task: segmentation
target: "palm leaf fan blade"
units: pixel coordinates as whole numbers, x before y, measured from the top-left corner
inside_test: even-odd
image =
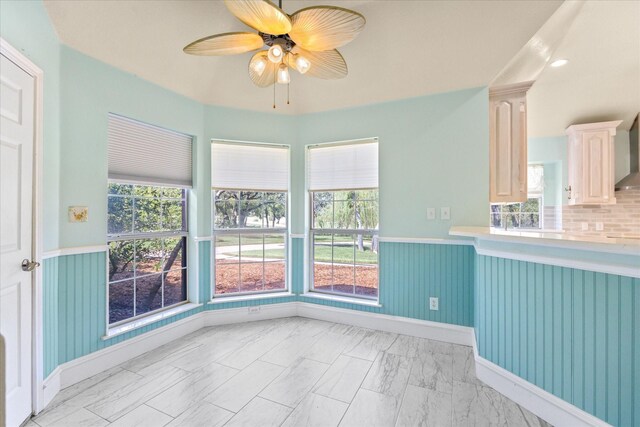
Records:
[[[239,54],[252,51],[261,48],[264,43],[263,39],[258,35],[254,33],[242,32],[237,32],[233,33],[225,33],[211,36],[200,39],[193,42],[188,45],[183,49],[185,53],[196,55],[230,55]]]
[[[299,10],[291,16],[292,28],[289,35],[296,44],[307,50],[314,51],[323,51],[335,49],[344,45],[355,39],[363,29],[366,21],[362,15],[354,11],[332,6],[317,6]]]
[[[311,65],[305,75],[322,79],[338,79],[346,77],[348,73],[348,67],[342,55],[336,49],[318,52],[308,51],[297,46],[295,46],[292,51],[293,54],[301,55],[309,61]],[[290,66],[295,69],[295,61],[291,60]]]
[[[242,22],[260,32],[275,35],[280,35],[288,33],[291,29],[292,25],[291,20],[288,15],[275,5],[267,0],[225,0],[225,5],[232,14]]]

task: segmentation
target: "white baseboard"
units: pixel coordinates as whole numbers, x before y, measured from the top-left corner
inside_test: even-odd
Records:
[[[212,326],[272,319],[290,317],[297,315],[297,302],[289,302],[287,303],[269,304],[254,306],[243,307],[227,309],[219,309],[207,310],[201,313],[204,317],[204,326]]]
[[[415,319],[348,309],[337,308],[318,304],[298,302],[297,314],[299,316],[368,328],[389,332],[436,340],[469,346],[473,345],[474,328],[468,327]]]
[[[50,373],[48,377],[44,380],[43,385],[43,391],[42,395],[43,401],[42,408],[44,408],[53,400],[57,393],[61,390],[60,381],[60,375],[62,370],[60,366],[59,366]]]
[[[544,420],[555,426],[610,426],[609,424],[527,381],[482,357],[478,354],[474,337],[474,353],[476,373],[477,378],[510,399]]]

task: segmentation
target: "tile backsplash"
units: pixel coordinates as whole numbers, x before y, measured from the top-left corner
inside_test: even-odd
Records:
[[[614,205],[570,206],[563,206],[562,221],[565,232],[573,234],[597,236],[626,237],[640,237],[640,190],[624,190],[615,192],[617,203]],[[603,231],[596,231],[596,225],[599,221],[603,224]],[[582,228],[582,222],[588,223],[588,230],[583,232]]]

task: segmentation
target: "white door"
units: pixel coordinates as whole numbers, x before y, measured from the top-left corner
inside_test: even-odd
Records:
[[[35,89],[34,78],[4,56],[0,56],[0,270],[0,332],[5,340],[5,372],[0,375],[5,377],[6,393],[6,426],[13,427],[19,425],[32,413],[32,273],[23,271],[21,264],[24,259],[32,260],[32,193]]]

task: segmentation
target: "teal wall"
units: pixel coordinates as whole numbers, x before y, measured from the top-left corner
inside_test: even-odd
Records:
[[[544,204],[558,206],[556,205],[567,204],[567,199],[564,189],[568,184],[567,153],[567,139],[565,135],[559,137],[529,138],[528,143],[528,163],[544,164],[545,183]]]
[[[47,13],[40,1],[23,1],[1,0],[0,5],[0,35],[44,71],[43,116],[43,156],[45,160],[43,171],[43,208],[44,234],[43,245],[45,251],[59,248],[59,210],[60,136],[60,45]]]
[[[453,225],[488,226],[488,204],[489,192],[488,93],[486,88],[476,88],[348,109],[298,116],[300,142],[308,144],[379,136],[380,235],[386,237],[448,237],[448,229]],[[451,221],[426,221],[427,207],[451,207]],[[304,217],[304,204],[299,204],[293,214]],[[303,231],[294,229],[296,233]]]
[[[61,146],[60,202],[61,212],[65,212],[68,206],[76,205],[89,206],[89,221],[82,223],[69,223],[65,215],[60,224],[60,247],[84,246],[104,244],[106,240],[107,180],[107,115],[111,112],[195,136],[194,152],[202,144],[206,144],[203,134],[203,105],[188,99],[63,46],[61,50],[62,66],[61,86],[63,99],[62,106],[61,137],[64,142]],[[191,197],[190,208],[197,209],[198,197]]]
[[[640,295],[640,279],[478,255],[475,285],[475,326],[479,355],[568,402],[614,425],[627,426],[640,425]]]

